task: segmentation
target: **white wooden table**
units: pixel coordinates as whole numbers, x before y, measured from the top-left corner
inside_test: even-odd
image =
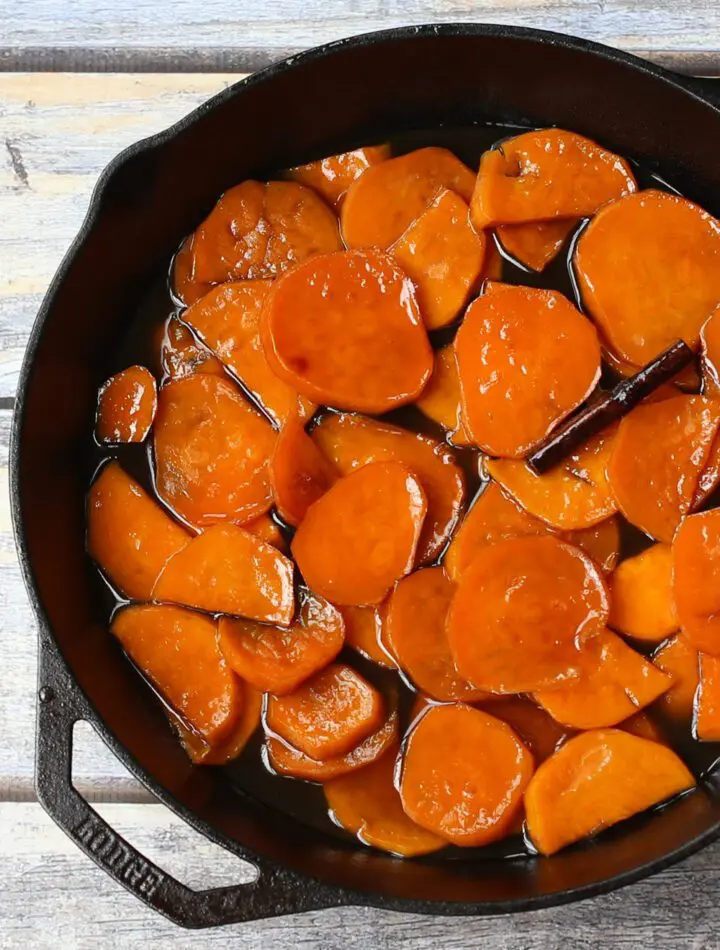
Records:
[[[47,284],[83,218],[92,186],[104,165],[124,146],[168,125],[240,75],[294,50],[359,31],[411,22],[469,20],[511,23],[561,30],[615,44],[684,71],[720,75],[720,7],[715,0],[431,0],[401,4],[391,0],[203,0],[0,0],[0,479],[7,483],[8,434],[18,371],[28,333]],[[405,948],[416,950],[485,946],[491,949],[572,950],[579,947],[672,950],[720,948],[720,846],[711,848],[648,881],[581,905],[495,920],[449,920],[389,914],[369,909],[339,909],[196,934],[183,932],[146,909],[107,878],[56,829],[34,800],[33,781],[35,682],[35,630],[13,549],[6,483],[0,495],[0,948],[135,948],[140,942],[158,948],[208,947],[236,943],[248,948]],[[76,734],[75,785],[139,848],[189,884],[207,886],[235,882],[244,871],[236,860],[208,844],[151,799],[86,727]]]

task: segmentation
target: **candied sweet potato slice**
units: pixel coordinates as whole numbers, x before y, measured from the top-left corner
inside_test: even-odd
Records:
[[[211,289],[212,284],[199,282],[194,277],[194,235],[189,235],[182,243],[175,256],[172,263],[170,279],[173,297],[180,303],[186,306],[190,305],[200,298]]]
[[[608,574],[614,570],[620,558],[621,541],[620,534],[620,525],[618,517],[611,517],[595,525],[584,529],[562,533],[561,537],[566,541],[579,547],[595,561],[604,573]]]
[[[639,711],[619,724],[617,727],[638,737],[666,744],[662,732],[654,720],[647,711]]]
[[[574,255],[574,267],[584,305],[616,355],[639,367],[645,365],[679,338],[696,348],[702,326],[720,301],[720,224],[696,205],[678,196],[651,190],[628,196],[607,206],[598,213],[579,238]]]
[[[268,698],[265,716],[266,729],[306,755],[318,759],[343,756],[380,728],[385,718],[385,703],[380,693],[351,667],[341,664],[333,664],[314,676],[290,694],[281,696],[272,695]]]
[[[720,655],[720,508],[692,515],[680,525],[673,542],[673,590],[678,619],[681,627],[696,649],[712,655]]]
[[[406,740],[399,785],[403,809],[413,821],[456,845],[475,846],[487,844],[502,837],[509,831],[522,804],[522,794],[533,772],[532,756],[512,729],[498,718],[464,705],[431,706],[415,723]]]
[[[212,526],[193,539],[177,554],[167,562],[153,589],[153,599],[185,605],[209,612],[240,616],[269,623],[289,625],[294,612],[293,563],[274,547],[237,526],[228,524]]]
[[[552,261],[578,223],[576,219],[564,219],[532,222],[510,225],[501,225],[497,227],[496,234],[504,250],[514,259],[533,271],[540,272]]]
[[[427,509],[427,501],[419,481],[407,468],[396,462],[376,462],[344,476],[321,498],[309,508],[292,541],[291,548],[299,568],[311,588],[334,603],[345,606],[379,604],[396,581],[409,572],[414,562],[421,530]]]
[[[135,365],[128,368],[114,375],[101,386],[99,391],[95,433],[98,441],[102,443],[142,443],[149,433],[153,423],[157,407],[157,388],[155,379],[147,368]]]
[[[694,510],[702,506],[720,485],[720,436],[716,435],[712,443],[703,469],[698,479],[691,507]]]
[[[172,381],[161,389],[154,433],[156,483],[158,495],[192,526],[200,527],[222,521],[248,522],[267,511],[272,503],[269,469],[270,458],[275,447],[276,435],[270,424],[239,394],[232,384],[216,376],[197,374]]]
[[[213,356],[212,352],[194,338],[192,332],[174,313],[160,326],[157,337],[157,362],[164,381],[178,378],[197,373],[204,373],[225,377],[225,370],[222,363]]]
[[[702,327],[700,332],[701,348],[701,367],[703,391],[704,395],[715,397],[720,396],[720,303],[711,314]]]
[[[388,254],[376,249],[323,255],[300,265],[276,282],[265,306],[262,323],[262,336],[266,357],[274,372],[293,388],[315,402],[346,409],[380,413],[415,400],[431,376],[433,356],[411,281]]]
[[[351,184],[369,168],[389,159],[391,154],[389,145],[383,144],[375,146],[368,146],[333,155],[291,168],[287,172],[288,176],[294,180],[315,190],[329,205],[339,209],[342,205],[346,193]]]
[[[133,661],[153,684],[166,701],[189,726],[211,745],[224,740],[236,725],[242,708],[242,690],[235,676],[223,659],[215,640],[215,622],[194,612],[168,605],[138,605],[124,608],[113,617],[111,630]]]
[[[598,633],[605,625],[609,608],[607,591],[599,569],[581,550],[551,537],[527,537],[502,541],[481,550],[461,577],[450,610],[447,630],[451,650],[459,673],[475,687],[493,692],[525,692],[554,687],[578,677],[581,669],[580,643]]]
[[[362,769],[325,783],[324,791],[330,815],[337,824],[357,837],[362,843],[396,855],[410,857],[430,853],[446,846],[446,840],[415,824],[405,813],[394,780],[396,749],[392,747],[375,762]]]
[[[551,855],[570,844],[673,797],[695,785],[693,776],[678,756],[666,746],[616,729],[588,731],[571,739],[538,769],[525,792],[526,825],[530,839],[541,854]]]
[[[474,174],[451,152],[445,148],[427,147],[396,157],[369,168],[347,191],[341,213],[342,234],[346,245],[351,248],[370,247],[389,248],[427,207],[442,188],[452,191],[469,203],[474,183]]]
[[[697,651],[684,634],[680,633],[660,645],[651,658],[654,665],[672,676],[672,686],[661,697],[658,708],[675,720],[692,719],[696,693],[699,683],[699,656]]]
[[[450,323],[458,316],[483,272],[486,255],[486,238],[484,232],[476,233],[469,221],[467,203],[454,192],[443,190],[413,222],[389,250],[405,272],[414,281],[421,313],[427,329],[436,329]]]
[[[471,214],[474,225],[478,228],[558,218],[576,218],[591,215],[604,203],[636,190],[636,183],[629,166],[622,158],[584,137],[558,128],[549,128],[527,132],[505,140],[483,154],[471,203]]]
[[[672,588],[673,559],[671,546],[664,544],[656,544],[637,555],[623,561],[615,571],[609,582],[611,604],[609,624],[612,628],[635,638],[652,642],[659,642],[679,628]]]
[[[271,626],[243,619],[220,618],[217,639],[222,653],[231,668],[256,689],[278,695],[290,693],[311,676],[323,669],[337,656],[344,644],[344,621],[339,611],[324,599],[306,591],[301,597],[297,618],[290,627]]]
[[[278,437],[270,466],[270,475],[274,498],[279,514],[288,524],[296,526],[301,523],[310,505],[319,499],[334,484],[338,477],[337,469],[325,456],[306,432],[302,423],[296,419],[286,422]]]
[[[621,421],[607,468],[607,476],[613,494],[622,513],[627,520],[658,541],[670,543],[679,524],[690,509],[698,483],[720,423],[720,404],[700,396],[681,395],[675,398],[638,406]]]
[[[218,743],[210,745],[199,736],[179,724],[175,724],[182,745],[190,759],[196,764],[211,765],[224,765],[240,756],[252,735],[260,726],[264,695],[247,684],[237,680],[242,692],[242,707],[237,722],[228,736]]]
[[[284,553],[287,553],[288,547],[287,542],[279,525],[271,518],[269,514],[263,514],[257,518],[243,524],[242,526],[244,530],[253,535],[262,541],[266,542]]]
[[[165,512],[120,466],[115,460],[104,466],[91,487],[88,500],[88,518],[87,541],[89,553],[119,592],[132,599],[149,600],[158,577],[168,561],[190,542],[190,535]]]
[[[340,609],[345,623],[345,643],[366,658],[382,667],[396,669],[396,663],[385,648],[384,639],[382,635],[385,621],[385,610],[383,606],[347,606]]]
[[[720,658],[701,653],[699,667],[700,671],[699,688],[697,693],[694,726],[696,736],[699,740],[716,742],[720,741]]]
[[[394,461],[406,466],[417,478],[427,498],[427,514],[418,546],[417,561],[423,563],[434,560],[445,546],[460,518],[464,501],[464,476],[451,451],[431,438],[358,415],[342,414],[328,414],[313,428],[312,437],[323,453],[344,475],[373,463]]]
[[[512,287],[499,294],[493,293],[480,295],[468,308],[454,343],[462,400],[464,425],[473,441],[490,455],[520,459],[546,437],[550,430],[589,396],[599,380],[601,360],[599,341],[595,329],[571,303],[558,292],[534,288]]]
[[[433,372],[430,380],[415,403],[418,409],[430,419],[436,422],[450,433],[450,440],[454,441],[455,433],[459,434],[462,427],[460,388],[453,345],[449,344],[435,351]]]
[[[221,197],[212,211],[194,234],[194,259],[193,280],[203,283],[221,283],[229,280],[274,278],[313,256],[339,250],[342,246],[337,219],[334,213],[314,191],[294,181],[273,181],[266,183],[248,180],[232,188]]]
[[[507,696],[503,697],[495,697],[484,707],[484,711],[508,724],[532,753],[537,766],[552,755],[560,745],[570,737],[572,731],[560,724],[543,709],[529,698],[521,696]]]

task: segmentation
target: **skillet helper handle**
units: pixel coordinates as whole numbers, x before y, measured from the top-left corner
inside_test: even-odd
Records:
[[[716,108],[720,109],[720,78],[699,77],[676,74],[678,80],[681,84],[700,97],[708,102]]]

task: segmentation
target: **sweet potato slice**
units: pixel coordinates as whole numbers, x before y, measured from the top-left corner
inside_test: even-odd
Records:
[[[117,590],[129,598],[144,601],[149,600],[158,577],[168,561],[190,542],[190,535],[165,512],[116,462],[112,461],[104,466],[91,487],[88,500],[88,522],[87,537],[88,551]]]
[[[342,231],[346,246],[353,248],[373,246],[383,248],[389,248],[425,209],[441,189],[447,189],[456,193],[468,203],[471,197],[474,181],[474,174],[449,151],[443,148],[430,147],[413,151],[381,163],[368,169],[347,191],[341,213]]]
[[[452,453],[444,446],[428,437],[357,415],[333,414],[324,417],[314,428],[311,436],[322,452],[345,475],[372,463],[394,461],[406,466],[417,478],[427,498],[427,514],[418,546],[417,563],[424,563],[434,560],[445,546],[460,518],[464,501],[464,479],[463,474]]]
[[[274,372],[289,385],[315,402],[345,409],[381,413],[414,400],[422,391],[432,372],[432,354],[412,283],[391,257],[377,249],[324,255],[302,264],[276,282],[267,300],[262,323],[262,339],[267,359]]]
[[[711,445],[707,460],[698,480],[691,507],[694,510],[702,506],[720,485],[720,436],[716,435]]]
[[[275,447],[276,435],[270,424],[239,394],[232,384],[215,376],[196,374],[170,382],[161,390],[154,432],[156,483],[158,495],[192,526],[200,527],[222,521],[244,522],[252,520],[269,509],[273,498],[269,475],[270,458]]]
[[[302,423],[296,419],[286,422],[278,437],[270,466],[270,477],[276,506],[281,517],[289,524],[295,526],[300,524],[310,506],[329,490],[338,478],[338,472],[335,467],[325,456],[306,432]]]
[[[345,623],[345,643],[366,658],[382,667],[396,669],[396,663],[385,648],[384,640],[382,635],[385,611],[383,606],[347,606],[340,609]]]
[[[222,653],[231,668],[258,690],[279,695],[290,693],[311,676],[317,673],[334,660],[344,645],[344,622],[339,610],[307,590],[301,597],[297,618],[290,627],[269,626],[242,619],[220,618],[218,630],[218,642]]]
[[[287,173],[290,178],[315,190],[331,206],[337,209],[341,207],[346,193],[351,184],[369,168],[389,159],[391,154],[389,144],[364,147],[331,156],[289,169]]]
[[[481,709],[508,724],[532,753],[536,766],[548,758],[572,735],[572,731],[556,721],[543,709],[529,698],[520,696],[495,697],[487,705],[480,704]]]
[[[609,580],[611,603],[609,625],[615,630],[638,639],[654,642],[659,642],[679,628],[672,590],[672,550],[669,545],[656,544],[641,553],[622,562]]]
[[[608,630],[600,633],[585,644],[581,652],[580,675],[577,680],[554,689],[535,691],[534,698],[553,718],[567,727],[579,729],[590,729],[617,725],[637,711],[652,703],[672,686],[672,678],[629,647],[620,637]]]
[[[229,280],[274,278],[314,255],[330,253],[342,247],[336,215],[314,191],[296,182],[288,181],[261,182],[248,180],[232,188],[221,197],[213,210],[194,234],[194,261],[193,280],[202,283],[221,283]]]
[[[323,787],[331,818],[340,826],[357,837],[362,843],[396,855],[410,857],[430,853],[446,846],[446,840],[415,824],[405,813],[394,780],[396,749],[391,748],[375,762],[360,770],[327,782]]]
[[[192,333],[184,323],[175,315],[171,315],[159,328],[156,340],[158,366],[164,381],[179,378],[196,373],[205,373],[225,378],[226,374],[222,363],[213,356],[212,352],[194,338]]]
[[[511,728],[499,719],[471,707],[462,705],[432,706],[417,720],[406,740],[399,785],[403,810],[417,824],[459,846],[477,846],[487,844],[504,836],[510,829],[522,803],[522,794],[533,772],[532,756]]]
[[[703,394],[712,397],[720,397],[720,305],[718,305],[704,324],[700,331],[701,351],[701,366]]]
[[[213,525],[191,541],[177,554],[168,561],[157,580],[152,595],[154,600],[181,604],[209,612],[240,616],[269,623],[289,625],[294,612],[293,563],[275,548],[236,525]]]
[[[497,227],[496,234],[504,250],[518,262],[533,271],[540,272],[551,262],[560,250],[569,235],[578,224],[577,219],[569,219],[531,222],[512,225],[501,225]]]
[[[435,351],[433,372],[430,380],[415,403],[417,407],[425,415],[448,431],[450,441],[456,444],[465,444],[466,440],[461,421],[461,403],[460,388],[453,345],[449,344]]]
[[[562,533],[560,537],[564,540],[579,547],[594,560],[605,574],[611,573],[616,567],[620,558],[621,539],[620,534],[620,525],[618,517],[611,517],[591,527]]]
[[[673,680],[671,688],[664,693],[660,699],[658,707],[673,719],[680,720],[692,718],[696,692],[699,684],[699,656],[697,651],[684,634],[680,633],[662,644],[652,655],[653,664],[670,675]]]
[[[167,605],[142,605],[126,607],[114,616],[111,629],[133,661],[150,680],[166,701],[189,726],[212,746],[228,737],[238,720],[242,706],[242,690],[234,674],[223,660],[215,640],[216,622],[193,612]]]
[[[480,551],[461,577],[450,610],[447,630],[451,650],[459,673],[475,687],[492,692],[517,693],[555,687],[579,676],[581,668],[580,643],[598,633],[605,625],[609,608],[607,591],[599,569],[581,550],[551,537],[527,537],[499,542]]]
[[[637,713],[620,723],[617,727],[624,731],[641,738],[666,744],[662,731],[647,711],[642,711]]]
[[[243,529],[254,536],[276,548],[283,553],[287,553],[288,549],[288,545],[284,535],[278,524],[268,514],[264,514],[242,525]]]
[[[157,388],[155,380],[149,370],[142,366],[131,366],[108,379],[99,389],[95,434],[98,441],[102,443],[142,443],[151,430],[157,407]]]
[[[541,854],[550,855],[570,844],[673,797],[695,786],[695,780],[680,758],[669,747],[614,729],[588,731],[570,740],[538,769],[525,792],[528,836]]]
[[[694,727],[697,738],[703,741],[709,741],[716,742],[720,741],[720,658],[701,653],[700,658],[700,673],[699,688],[697,694]]]
[[[700,396],[679,396],[672,399],[638,406],[621,421],[607,470],[609,484],[620,509],[627,520],[658,541],[670,543],[679,524],[690,509],[698,483],[720,423],[720,404]]]
[[[467,310],[454,344],[461,392],[464,425],[473,441],[490,455],[521,459],[545,437],[552,428],[588,397],[599,380],[601,360],[599,341],[595,329],[560,292],[515,286],[499,294],[484,294],[475,300]]]
[[[576,218],[591,215],[604,203],[636,190],[636,183],[629,166],[622,158],[580,135],[556,128],[549,128],[524,133],[506,140],[483,154],[471,204],[472,221],[476,228],[560,218]]]
[[[673,542],[673,590],[678,619],[681,627],[696,649],[712,655],[720,655],[720,508],[692,515],[680,525]]]
[[[486,240],[484,232],[476,233],[469,221],[467,204],[458,194],[443,189],[388,250],[415,284],[421,313],[427,329],[436,329],[450,323],[458,316],[482,274],[486,256]]]
[[[211,289],[212,284],[199,282],[194,277],[194,240],[192,234],[183,241],[172,262],[171,283],[173,296],[180,303],[186,306],[191,305]]]
[[[378,604],[382,601],[394,583],[412,569],[427,508],[426,498],[420,483],[408,469],[396,462],[379,462],[364,467],[342,478],[321,498],[310,507],[295,535],[291,548],[299,568],[310,587],[334,603],[345,606]]]
[[[628,196],[603,208],[580,236],[575,250],[574,267],[584,305],[616,355],[639,367],[645,365],[679,338],[695,348],[699,341],[701,327],[718,305],[720,298],[720,224],[697,206],[678,196],[651,190]]]
[[[434,699],[441,701],[471,701],[483,698],[482,692],[474,688],[458,674],[449,646],[446,631],[448,611],[456,588],[442,568],[436,567],[418,571],[400,581],[390,595],[387,608],[385,635],[388,647],[401,669],[417,687]]]
[[[281,696],[272,695],[268,698],[265,716],[266,729],[304,754],[316,759],[344,756],[365,739],[379,729],[386,717],[385,704],[381,694],[357,672],[347,665],[333,664],[314,676],[290,694]]]
[[[238,680],[242,693],[242,706],[238,720],[229,735],[217,744],[210,745],[199,736],[179,724],[175,724],[182,745],[190,759],[196,764],[211,765],[224,765],[240,756],[252,735],[260,727],[263,699],[262,694],[248,685]]]

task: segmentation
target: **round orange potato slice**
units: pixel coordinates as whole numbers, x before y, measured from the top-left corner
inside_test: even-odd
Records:
[[[541,272],[555,257],[569,235],[578,224],[577,219],[570,219],[531,222],[511,225],[501,225],[497,227],[496,234],[504,250],[514,259],[531,270]]]
[[[664,693],[659,702],[659,708],[673,719],[690,721],[693,716],[696,694],[699,683],[699,654],[686,635],[679,633],[659,646],[652,656],[653,664],[671,676],[673,681],[671,688]]]
[[[311,504],[318,500],[337,480],[338,472],[333,464],[328,460],[308,434],[299,420],[295,419],[286,422],[279,434],[270,467],[270,476],[277,511],[288,524],[295,526],[300,524]]]
[[[678,629],[679,625],[672,590],[672,548],[668,545],[656,544],[634,557],[628,558],[617,567],[609,582],[611,602],[609,625],[624,634],[646,641],[659,642]]]
[[[673,592],[678,620],[683,631],[697,650],[714,655],[720,655],[720,508],[690,516],[680,525],[673,542]]]
[[[346,193],[351,184],[369,168],[389,159],[391,154],[389,145],[384,144],[375,146],[368,146],[337,154],[291,168],[287,172],[288,177],[315,190],[328,204],[336,209],[341,208]]]
[[[96,439],[102,443],[142,443],[151,430],[157,407],[157,388],[155,379],[148,369],[142,366],[132,366],[109,378],[99,390],[96,423]]]

